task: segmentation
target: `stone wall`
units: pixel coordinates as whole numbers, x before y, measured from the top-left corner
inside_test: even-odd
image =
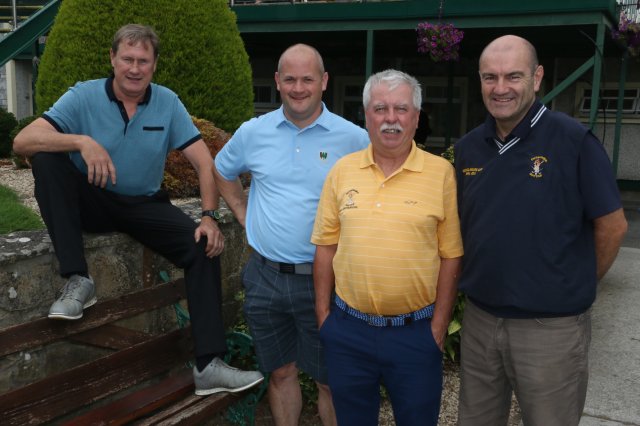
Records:
[[[49,308],[65,281],[58,275],[58,267],[50,239],[46,231],[29,231],[0,236],[0,329],[46,316]],[[171,279],[181,277],[183,273],[167,261],[124,234],[114,233],[110,234],[85,234],[85,245],[89,271],[95,281],[99,300],[107,300],[163,281],[159,272],[166,271]],[[0,392],[23,385],[50,374],[90,360],[104,353],[103,350],[72,343],[63,342],[44,346],[32,351],[16,353],[0,358]],[[225,325],[229,327],[236,323],[242,315],[240,303],[235,297],[241,287],[240,274],[249,253],[244,231],[228,212],[223,217],[221,228],[225,236],[225,248],[221,259],[222,267]],[[153,334],[177,328],[176,315],[170,307],[119,322],[118,324]],[[195,218],[201,210],[198,203],[182,207]]]

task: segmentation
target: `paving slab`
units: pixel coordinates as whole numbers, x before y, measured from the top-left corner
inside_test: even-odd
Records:
[[[599,284],[597,298],[592,310],[592,338],[590,356],[590,377],[586,404],[580,426],[640,425],[640,249],[633,247],[622,247],[612,268]]]

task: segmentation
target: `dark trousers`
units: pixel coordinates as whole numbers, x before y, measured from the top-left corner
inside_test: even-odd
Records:
[[[400,426],[437,426],[442,388],[442,354],[436,344],[431,329],[431,320],[423,319],[401,327],[374,327],[345,313],[334,306],[330,314],[320,329],[320,336],[324,345],[329,384],[339,426],[377,426],[380,406],[380,383],[384,384],[390,397],[396,424]]]
[[[81,173],[64,153],[37,153],[32,160],[32,169],[35,180],[35,195],[54,247],[60,266],[60,275],[65,276],[75,273],[87,272],[87,265],[84,253],[83,232],[119,232],[126,233],[145,246],[153,250],[184,270],[191,324],[196,356],[226,352],[225,336],[221,310],[222,297],[219,258],[208,259],[205,254],[206,237],[196,244],[193,233],[198,225],[180,209],[171,204],[167,195],[161,192],[148,196],[125,196],[88,184],[86,175]]]

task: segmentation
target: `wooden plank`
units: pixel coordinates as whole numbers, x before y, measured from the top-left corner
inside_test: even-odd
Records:
[[[183,425],[181,426],[199,425],[208,420],[214,415],[240,399],[244,392],[239,394],[225,393],[220,393],[207,396],[200,396],[192,395],[177,404],[173,405],[153,416],[135,423],[136,426],[156,426]]]
[[[84,311],[83,319],[76,321],[65,321],[42,318],[0,330],[0,357],[5,355],[61,339],[74,334],[95,328],[120,319],[129,317],[173,303],[186,297],[184,280],[181,278],[169,283],[131,293],[99,303]]]
[[[33,425],[42,423],[73,411],[80,407],[94,402],[106,396],[112,395],[133,385],[163,373],[189,359],[191,345],[189,329],[180,329],[154,338],[148,341],[117,352],[18,389],[0,395],[0,417],[4,425]]]
[[[76,334],[69,337],[69,340],[98,347],[117,350],[124,349],[143,342],[152,337],[151,334],[111,324],[107,324],[97,328]]]
[[[127,395],[120,399],[79,416],[62,424],[66,426],[81,426],[93,424],[108,424],[115,425],[126,424],[140,417],[148,414],[164,406],[172,404],[194,392],[193,376],[191,369],[186,369],[164,380]]]

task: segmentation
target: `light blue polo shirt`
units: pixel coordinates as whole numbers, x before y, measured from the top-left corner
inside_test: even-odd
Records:
[[[123,105],[113,94],[112,78],[80,82],[69,90],[42,116],[60,132],[68,134],[81,134],[90,136],[107,150],[115,166],[117,181],[115,186],[109,181],[106,189],[123,195],[151,195],[159,191],[163,176],[165,160],[170,150],[186,148],[192,143],[200,139],[200,135],[185,107],[174,92],[165,87],[152,83],[147,90],[145,97],[138,106],[135,115],[129,120]],[[70,158],[82,173],[87,173],[87,167],[79,152],[70,152]]]
[[[367,131],[328,111],[324,103],[321,115],[308,127],[300,129],[286,119],[282,108],[244,123],[216,156],[215,163],[218,171],[226,180],[235,180],[241,173],[248,172],[252,174],[246,221],[246,231],[249,244],[260,254],[273,261],[291,263],[307,263],[313,261],[315,247],[310,241],[317,206],[324,181],[328,172],[338,159],[345,155],[365,148],[369,142]]]

